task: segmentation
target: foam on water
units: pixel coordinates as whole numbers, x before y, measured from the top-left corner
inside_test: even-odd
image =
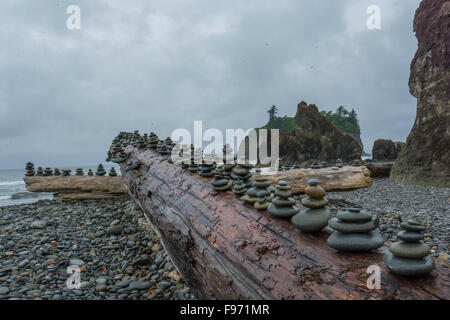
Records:
[[[0,182],[0,186],[14,186],[23,185],[25,184],[24,181],[8,181],[6,182]]]

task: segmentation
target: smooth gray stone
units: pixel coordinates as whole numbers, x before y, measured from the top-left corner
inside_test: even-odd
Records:
[[[316,179],[309,179],[308,181],[307,179],[307,184],[311,186],[317,186],[319,183],[320,182]]]
[[[288,207],[278,207],[278,208],[272,203],[268,206],[267,210],[269,213],[277,217],[282,218],[290,218],[299,212],[299,208],[293,205],[294,206]]]
[[[357,212],[348,210],[350,211],[345,211],[337,213],[337,218],[342,221],[347,222],[365,222],[371,220],[372,216],[372,214],[371,214],[365,210],[357,211]]]
[[[304,210],[300,212],[293,217],[292,216],[291,222],[299,229],[304,232],[317,232],[321,230],[326,227],[331,216],[331,214],[327,208],[320,208],[318,209],[312,209]]]
[[[399,225],[404,229],[410,231],[425,231],[426,229],[426,227],[422,225],[414,225],[404,222],[403,222]]]
[[[425,275],[431,272],[435,268],[435,264],[433,258],[429,255],[423,258],[417,259],[413,259],[398,257],[394,255],[389,251],[385,256],[385,263],[390,271],[396,274],[407,276],[414,276]]]
[[[354,223],[340,221],[338,218],[333,218],[329,220],[329,226],[334,230],[346,233],[361,233],[368,232],[377,228],[378,224],[377,216],[372,216],[371,220],[370,220],[366,222],[352,222]]]
[[[129,286],[129,284],[133,281],[131,280],[127,279],[129,280],[123,280],[119,282],[116,284],[114,285],[121,288],[123,288]]]
[[[283,186],[288,186],[288,183],[286,181],[282,180],[281,179],[278,183],[278,185]]]
[[[328,238],[327,243],[331,248],[341,251],[371,251],[383,246],[384,242],[383,238],[378,230],[374,230],[364,233],[344,233],[336,231]]]
[[[273,199],[272,200],[271,202],[278,207],[288,207],[296,204],[295,200],[291,198],[284,199],[284,198],[277,197]]]
[[[407,242],[417,242],[424,239],[424,235],[418,232],[404,230],[397,233],[397,237],[401,240]]]
[[[136,281],[138,282],[133,282],[129,284],[129,290],[142,290],[150,288],[151,284],[151,282],[147,281]]]
[[[277,189],[279,190],[276,190],[275,194],[280,197],[283,198],[288,198],[293,194],[288,190],[283,190]]]
[[[426,244],[422,242],[409,243],[401,241],[402,242],[397,242],[393,243],[390,247],[390,251],[395,255],[399,257],[410,258],[414,259],[418,258],[422,258],[426,256],[430,253],[431,248]]]
[[[253,187],[260,188],[268,188],[266,187],[270,186],[270,182],[266,181],[254,181],[252,185]]]
[[[308,197],[302,199],[302,203],[304,206],[312,209],[321,208],[327,205],[328,204],[328,200],[326,198],[320,199],[312,199]]]
[[[69,264],[71,265],[75,265],[80,267],[84,265],[85,263],[85,262],[79,259],[70,259]]]

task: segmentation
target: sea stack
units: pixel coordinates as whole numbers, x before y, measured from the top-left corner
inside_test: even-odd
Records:
[[[373,215],[365,210],[358,208],[349,208],[348,210],[338,213],[336,218],[331,219],[329,222],[330,227],[336,231],[327,239],[327,244],[334,249],[341,251],[371,251],[383,246],[384,240],[378,229],[378,220],[377,215]]]
[[[26,165],[26,171],[25,176],[33,176],[35,175],[34,164],[32,162],[28,162]]]
[[[290,218],[299,212],[299,208],[295,205],[296,201],[291,197],[290,187],[286,181],[281,180],[276,187],[275,195],[278,196],[273,199],[271,204],[267,208],[268,212],[277,217],[282,218]]]
[[[431,272],[435,267],[434,261],[430,254],[430,247],[422,241],[424,238],[423,232],[427,229],[422,224],[414,220],[408,220],[407,222],[403,222],[399,225],[404,229],[396,235],[401,241],[393,243],[390,247],[388,252],[385,257],[385,262],[389,270],[393,273],[406,276],[414,276],[425,275]]]
[[[81,168],[77,168],[76,171],[75,175],[78,176],[83,176],[84,174],[83,169]]]
[[[95,175],[100,176],[105,176],[106,174],[106,170],[105,172],[104,168],[102,164],[99,164],[96,173],[95,171]]]
[[[309,209],[303,210],[294,216],[291,221],[297,228],[304,232],[317,232],[321,230],[327,225],[331,215],[327,207],[328,201],[325,197],[326,193],[324,189],[319,185],[319,181],[315,179],[309,179],[307,182],[307,186],[305,190],[306,198],[302,199],[302,205]]]

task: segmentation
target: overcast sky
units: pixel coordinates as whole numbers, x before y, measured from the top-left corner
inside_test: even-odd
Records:
[[[280,115],[295,115],[297,104],[302,100],[315,104],[322,110],[334,110],[340,105],[356,109],[359,115],[364,149],[370,152],[375,139],[382,138],[405,141],[415,120],[416,100],[409,93],[408,83],[410,63],[418,45],[412,29],[414,13],[421,0],[256,0],[252,1],[232,0],[141,0],[66,1],[46,0],[1,0],[0,5],[0,168],[22,168],[28,160],[42,166],[58,167],[97,164],[104,161],[108,146],[118,132],[138,129],[142,132],[154,131],[164,138],[177,128],[192,129],[194,120],[203,120],[203,128],[253,128],[267,123],[267,109],[274,104],[278,106]],[[66,27],[67,7],[73,4],[81,8],[81,30],[70,30]],[[368,30],[366,8],[374,4],[381,8],[381,30]]]

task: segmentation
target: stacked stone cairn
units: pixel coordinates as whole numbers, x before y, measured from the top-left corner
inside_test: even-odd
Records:
[[[242,180],[236,180],[235,182],[234,180],[234,185],[232,191],[234,194],[239,195],[244,195],[247,191],[247,184]]]
[[[26,165],[26,171],[25,176],[34,176],[35,174],[34,164],[32,162],[28,162]]]
[[[402,222],[400,225],[403,230],[396,235],[401,240],[390,245],[389,251],[385,256],[385,262],[388,268],[392,273],[407,276],[416,276],[429,274],[435,267],[434,261],[430,254],[430,247],[422,241],[424,237],[423,233],[427,228],[419,222],[413,220],[409,220],[406,222]]]
[[[310,167],[310,168],[315,169],[320,169],[321,167],[320,163],[318,162],[320,161],[315,161],[317,160],[313,161]]]
[[[55,168],[54,171],[54,176],[61,176],[61,173],[59,169],[57,168]]]
[[[162,141],[158,146],[158,152],[163,155],[167,155],[171,153],[171,148],[169,148],[165,142],[166,141]]]
[[[81,168],[77,168],[75,174],[77,176],[83,176],[84,174],[83,169]]]
[[[229,144],[225,144],[222,150],[223,154],[223,157],[224,169],[227,174],[227,175],[231,176],[232,169],[235,167],[233,151]]]
[[[43,173],[43,176],[52,176],[53,174],[53,170],[51,168],[47,167],[46,167]]]
[[[353,160],[352,165],[353,166],[362,166],[362,162],[358,159],[354,159],[356,160]]]
[[[325,197],[326,193],[324,189],[319,185],[319,181],[315,179],[309,179],[307,182],[307,186],[305,190],[306,197],[302,199],[302,205],[309,208],[300,212],[293,217],[292,216],[291,222],[299,229],[304,232],[317,232],[326,227],[331,216],[329,209],[327,207],[328,201]]]
[[[270,183],[265,176],[259,175],[255,177],[252,183],[252,188],[248,189],[246,194],[245,195],[241,197],[241,199],[248,203],[254,205],[258,200],[258,196],[256,195],[260,192],[264,192],[262,193],[261,194],[261,198],[264,194],[263,201],[264,203],[267,196],[268,198],[271,194],[271,191],[267,189],[270,185]],[[265,209],[268,207],[264,208]]]
[[[384,240],[378,228],[378,219],[377,215],[373,215],[363,209],[357,208],[349,208],[348,210],[338,213],[337,216],[329,221],[329,226],[336,231],[328,238],[327,243],[331,247],[339,251],[371,251],[383,246]]]
[[[94,174],[92,170],[93,169],[89,169],[87,175],[89,176],[93,176]]]
[[[70,176],[71,174],[71,170],[69,169],[66,169],[62,170],[62,175],[65,176]]]
[[[149,136],[149,147],[153,149],[157,149],[159,142],[158,136],[153,132],[151,132]]]
[[[323,168],[327,168],[328,167],[328,163],[324,161],[322,162],[321,163],[321,167]]]
[[[233,180],[242,180],[249,188],[251,185],[251,180],[252,174],[250,171],[251,168],[253,168],[253,165],[249,163],[244,159],[240,159],[240,160],[237,165],[236,165],[232,168],[231,173],[230,175]]]
[[[226,173],[223,166],[219,166],[215,169],[214,173],[214,177],[210,182],[214,189],[218,191],[226,191],[230,189],[233,185],[233,181]]]
[[[100,176],[105,176],[106,174],[106,172],[102,164],[99,164],[96,173],[95,171],[95,175]]]
[[[113,177],[116,176],[117,176],[117,174],[114,167],[111,167],[111,168],[108,175]]]
[[[341,159],[337,159],[336,162],[336,167],[341,168],[343,167],[343,163]]]
[[[208,178],[209,177],[213,177],[214,164],[209,161],[207,162],[209,163],[205,162],[203,163],[198,166],[198,174],[202,177]]]
[[[299,212],[299,208],[295,205],[296,201],[293,199],[291,197],[290,187],[286,181],[279,181],[276,187],[275,197],[272,202],[267,208],[268,212],[274,216],[281,218],[290,218]]]

